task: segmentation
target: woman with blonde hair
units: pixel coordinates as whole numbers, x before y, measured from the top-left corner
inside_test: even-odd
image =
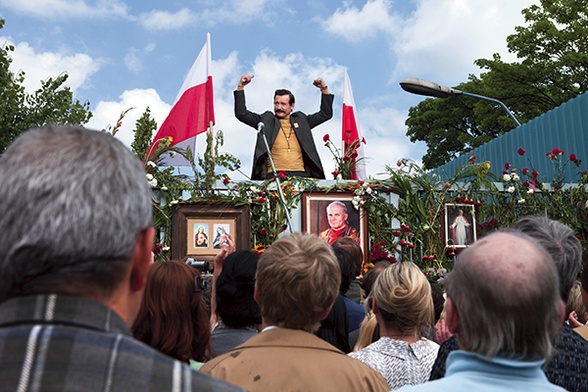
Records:
[[[371,294],[371,307],[377,321],[380,332],[380,339],[359,351],[351,353],[348,355],[365,363],[381,373],[386,379],[392,390],[405,385],[413,385],[423,383],[428,379],[440,345],[422,336],[421,331],[423,327],[432,325],[434,316],[433,303],[430,286],[425,276],[413,262],[401,262],[391,265],[378,275]]]

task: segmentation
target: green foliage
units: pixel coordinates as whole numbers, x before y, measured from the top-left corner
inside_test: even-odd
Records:
[[[64,73],[54,78],[49,78],[43,82],[41,87],[32,94],[26,94],[24,87],[25,73],[21,71],[15,75],[8,69],[12,61],[10,54],[15,48],[11,45],[0,46],[0,124],[2,128],[0,135],[0,153],[4,151],[11,142],[22,133],[32,128],[43,126],[47,124],[68,124],[83,125],[87,123],[93,114],[89,110],[89,102],[81,102],[73,97],[71,89],[65,85],[68,75]],[[0,19],[0,30],[4,25],[4,20]]]
[[[131,146],[133,153],[140,157],[145,157],[151,141],[153,133],[157,128],[157,124],[151,115],[151,112],[148,106],[140,118],[136,121],[135,136]],[[121,115],[118,124],[122,121],[122,117],[129,111],[127,110]]]
[[[516,33],[506,38],[509,51],[516,54],[520,61],[509,63],[503,62],[497,53],[491,59],[480,59],[475,62],[483,71],[479,77],[470,75],[467,81],[455,87],[460,90],[497,99],[505,103],[522,123],[526,122],[554,108],[588,90],[588,23],[588,0],[542,0],[539,5],[533,5],[522,11],[527,25],[515,27]],[[423,159],[424,168],[433,169],[514,128],[515,124],[502,110],[489,102],[461,96],[445,99],[427,99],[409,109],[409,117],[406,122],[408,135],[412,141],[424,141],[427,145],[427,152]]]

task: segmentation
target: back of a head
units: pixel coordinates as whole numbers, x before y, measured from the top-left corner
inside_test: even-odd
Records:
[[[500,232],[486,236],[462,252],[458,257],[454,267],[444,282],[448,297],[452,302],[459,317],[459,326],[456,334],[461,349],[490,357],[499,355],[517,359],[545,359],[551,354],[551,339],[559,329],[561,321],[562,302],[559,296],[557,274],[554,264],[546,251],[530,237],[520,232]]]
[[[390,261],[377,261],[371,269],[370,269],[363,275],[361,283],[361,287],[364,291],[366,297],[368,297],[371,293],[375,282],[380,273],[390,265]]]
[[[576,279],[581,266],[582,250],[580,242],[571,228],[560,222],[544,216],[527,216],[514,223],[510,229],[522,232],[528,235],[538,242],[547,252],[551,257],[557,269],[560,287],[560,295],[563,301],[566,302],[570,291]]]
[[[192,359],[204,362],[210,335],[209,319],[203,305],[202,292],[195,284],[195,278],[200,275],[200,271],[179,261],[155,262],[149,268],[143,301],[139,313],[132,326],[133,336],[169,356],[184,362]]]
[[[224,261],[222,270],[216,282],[216,299],[218,315],[225,325],[232,328],[240,328],[257,324],[261,324],[261,317],[259,307],[254,298],[254,288],[256,271],[259,259],[259,255],[248,250],[239,250],[228,255]]]
[[[257,273],[258,301],[263,319],[266,324],[275,325],[286,328],[297,329],[313,332],[320,326],[320,320],[334,302],[340,288],[340,269],[338,263],[330,246],[316,235],[305,233],[294,233],[283,236],[273,243],[261,256],[258,264]]]
[[[433,304],[429,282],[418,266],[411,262],[399,262],[389,266],[378,275],[372,291],[372,297],[386,325],[406,336],[415,336],[419,334],[422,326],[432,326],[433,320]]]
[[[351,255],[356,267],[355,272],[354,271],[355,276],[360,276],[363,262],[363,252],[361,248],[356,239],[349,237],[341,237],[336,240],[332,245],[334,247],[341,247],[349,252]]]
[[[341,272],[341,282],[340,289],[341,293],[345,294],[349,290],[351,283],[355,276],[355,265],[353,261],[350,253],[345,249],[341,247],[333,247],[333,250],[337,259]]]
[[[151,194],[141,163],[124,145],[109,134],[84,129],[80,127],[50,126],[26,132],[14,141],[0,158],[0,198],[3,202],[0,212],[0,301],[13,296],[51,292],[85,296],[99,299],[108,297],[122,280],[133,252],[137,235],[152,225]]]

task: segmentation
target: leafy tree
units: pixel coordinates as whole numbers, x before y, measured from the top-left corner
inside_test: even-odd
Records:
[[[41,88],[31,94],[26,93],[24,88],[25,72],[19,71],[16,75],[8,69],[12,61],[10,53],[14,51],[14,45],[5,45],[0,48],[0,125],[2,132],[0,132],[0,154],[19,135],[29,129],[47,124],[70,124],[83,125],[87,123],[93,114],[89,110],[89,102],[82,102],[73,99],[73,94],[71,90],[65,83],[68,77],[66,72],[54,78],[49,78],[43,82]],[[4,25],[5,21],[0,18],[0,30]]]
[[[150,109],[148,106],[143,114],[136,122],[135,135],[134,140],[131,145],[131,148],[134,154],[141,158],[145,157],[145,156],[150,145],[153,132],[157,129],[157,124],[151,115]]]
[[[506,64],[497,53],[490,59],[479,59],[474,63],[484,71],[479,77],[469,74],[468,81],[456,86],[457,89],[497,99],[505,103],[522,123],[526,122],[554,108],[588,90],[588,28],[588,0],[541,0],[540,5],[533,5],[522,11],[528,25],[515,27],[516,33],[506,38],[509,52],[516,53],[519,61]],[[445,99],[427,99],[409,109],[407,136],[413,141],[425,141],[428,149],[422,161],[426,169],[434,168],[513,129],[516,124],[501,110],[488,102],[462,96]]]

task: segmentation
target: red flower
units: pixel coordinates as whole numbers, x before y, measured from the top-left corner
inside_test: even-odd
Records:
[[[489,224],[485,222],[481,224],[481,226],[483,229],[487,229],[489,226]]]
[[[261,197],[260,198],[259,197],[257,201],[259,204],[263,204],[265,202],[265,198]]]
[[[408,248],[413,249],[415,248],[415,245],[412,243],[407,243]]]
[[[577,158],[575,154],[573,154],[573,153],[569,155],[569,160],[574,163],[578,162],[577,161]]]
[[[399,245],[402,246],[406,245],[409,243],[407,242],[403,239],[399,241]]]
[[[329,134],[325,134],[323,137],[323,140],[325,143],[329,141],[330,137]]]
[[[538,172],[535,170],[533,170],[532,175],[533,179],[536,180],[538,175]]]
[[[492,218],[488,223],[490,224],[488,225],[494,226],[498,226],[499,224],[498,220],[496,218]]]
[[[405,233],[411,232],[410,231],[410,227],[404,224],[401,224],[400,227],[401,231]]]
[[[504,167],[504,168],[508,170],[510,166],[508,162],[505,162]]]
[[[230,179],[228,177],[224,177],[223,180],[223,184],[226,185],[230,182]]]
[[[363,144],[367,144],[366,140],[363,136],[361,140],[361,141]]]
[[[396,237],[400,237],[401,236],[401,232],[397,230],[396,230],[392,232],[392,235]]]
[[[259,235],[263,236],[267,234],[267,230],[263,228],[259,230]]]
[[[523,156],[524,154],[525,156],[526,151],[524,149],[520,148],[517,151],[519,155]]]
[[[529,182],[525,181],[523,181],[522,184],[523,187],[528,187],[530,186]]]
[[[286,179],[287,177],[285,171],[279,171],[279,175],[281,179]]]
[[[448,189],[452,186],[449,184],[445,184],[445,188]]]
[[[529,172],[528,168],[523,168],[522,170],[522,174],[527,174]]]
[[[336,177],[341,173],[337,170],[336,170],[332,172],[332,174],[335,178]]]

